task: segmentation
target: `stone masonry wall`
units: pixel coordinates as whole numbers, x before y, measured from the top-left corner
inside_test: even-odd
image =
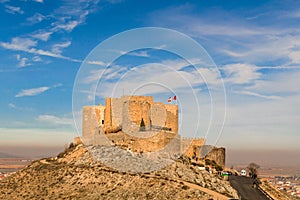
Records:
[[[86,136],[90,136],[96,134],[96,131],[98,127],[101,122],[101,113],[104,113],[105,107],[103,106],[84,106],[82,112],[82,133],[83,137]]]
[[[150,118],[151,116],[151,122],[153,127],[158,129],[164,127],[166,127],[167,115],[167,113],[166,108],[164,104],[160,102],[154,102],[152,106],[151,107]]]
[[[127,134],[123,132],[119,132],[114,134],[106,134],[107,137],[117,145],[135,152],[153,152],[160,151],[167,147],[166,151],[169,152],[174,152],[178,153],[180,150],[180,143],[179,136],[176,134],[169,132],[161,131],[159,132],[158,132],[154,135],[150,137],[144,138],[136,137],[132,135]],[[147,134],[147,130],[146,132],[143,132],[143,134]],[[168,145],[172,141],[174,142],[169,145]],[[177,141],[173,141],[174,139]]]
[[[90,114],[85,114],[83,125],[83,132],[89,132],[86,134],[92,134],[94,131],[92,126],[99,127],[97,126],[102,126],[104,132],[109,133],[116,132],[120,130],[124,130],[126,132],[135,132],[139,131],[142,118],[144,122],[146,130],[151,130],[153,126],[153,130],[167,130],[176,133],[178,132],[178,106],[174,105],[164,104],[160,102],[153,102],[153,97],[149,96],[123,96],[119,98],[106,98],[106,106],[93,106],[98,108],[93,113],[88,111],[83,111],[91,114],[91,116],[88,116]],[[92,118],[89,120],[87,120],[87,116],[88,117]],[[94,122],[95,119],[96,119],[97,123]]]
[[[205,139],[201,138],[194,139],[190,138],[182,138],[178,133],[178,106],[171,104],[164,104],[160,102],[153,102],[153,97],[149,96],[124,96],[120,98],[106,98],[106,106],[84,106],[82,112],[82,143],[89,145],[110,145],[112,142],[118,145],[124,146],[134,151],[145,152],[150,152],[164,150],[167,152],[184,152],[184,154],[192,158],[194,156],[200,158],[200,153],[201,147],[206,143]],[[206,155],[205,159],[215,160],[217,164],[224,167],[225,165],[225,148],[214,148]],[[143,119],[146,127],[146,131],[139,132],[140,130],[141,119]],[[146,135],[149,134],[149,137],[141,137],[141,135]],[[130,133],[135,132],[136,134],[130,135]]]
[[[106,98],[105,113],[104,118],[105,122],[104,120],[104,126],[106,127],[110,127],[112,126],[112,122],[111,118],[112,120],[111,111],[111,98]]]
[[[206,155],[205,159],[213,160],[219,165],[223,167],[225,167],[225,148],[221,147],[219,148],[215,147]]]
[[[153,97],[149,96],[123,96],[119,98],[111,98],[111,106],[112,126],[116,126],[121,127],[123,126],[123,121],[124,117],[129,117],[129,119],[139,125],[141,120],[140,116],[141,117],[145,117],[146,119],[146,116],[141,116],[142,112],[138,113],[137,113],[139,109],[147,112],[147,107],[143,106],[143,104],[147,103],[152,104],[153,102]],[[124,116],[124,112],[123,114],[124,109],[128,109],[129,116]],[[131,102],[127,105],[126,102]],[[132,102],[137,102],[135,103],[130,103]]]
[[[166,127],[172,128],[171,129],[172,132],[176,132],[177,134],[178,130],[178,106],[176,105],[165,105],[167,112]]]
[[[192,158],[195,154],[198,157],[200,157],[199,152],[200,154],[200,147],[204,145],[206,141],[204,138],[182,138],[181,146],[182,150],[182,151],[186,152],[184,154]]]

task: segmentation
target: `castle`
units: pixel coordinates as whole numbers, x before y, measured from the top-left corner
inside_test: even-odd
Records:
[[[142,129],[147,130],[166,130],[172,132],[177,133],[178,129],[178,106],[171,104],[167,105],[160,102],[154,102],[153,97],[149,96],[123,96],[119,98],[106,98],[106,105],[92,106],[83,106],[83,137],[95,133],[95,129],[93,120],[96,120],[99,126],[100,130],[107,134],[115,132],[122,130],[127,133],[132,132],[130,133],[138,132],[141,128],[141,124],[143,120]]]
[[[184,154],[190,157],[199,158],[201,157],[200,152],[202,146],[205,145],[205,138],[183,138],[178,133],[178,105],[172,104],[165,104],[161,102],[154,102],[153,97],[151,96],[123,96],[119,98],[106,98],[106,105],[84,106],[82,112],[82,136],[81,140],[87,145],[108,145],[115,144],[124,148],[137,152],[149,152],[158,151],[167,147],[167,151],[172,152],[184,152]],[[205,157],[213,158],[219,165],[224,166],[225,164],[225,148],[214,148],[213,155],[209,155],[210,151]],[[216,158],[216,153],[223,156]]]

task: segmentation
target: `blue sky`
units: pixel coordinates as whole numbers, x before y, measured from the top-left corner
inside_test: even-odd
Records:
[[[71,141],[75,134],[72,112],[72,93],[77,71],[88,54],[101,42],[116,34],[129,29],[145,27],[159,27],[173,29],[188,35],[204,47],[220,71],[209,68],[202,68],[201,73],[205,78],[207,84],[211,85],[215,97],[213,103],[215,120],[209,134],[216,135],[222,125],[224,94],[218,89],[221,77],[225,85],[227,100],[225,128],[217,145],[229,146],[236,149],[288,149],[299,150],[300,92],[300,7],[298,1],[141,1],[119,0],[97,1],[86,0],[76,1],[26,0],[20,1],[0,0],[1,29],[0,34],[0,95],[0,145],[26,145],[30,146],[34,143],[47,146],[62,145]],[[209,123],[210,113],[209,95],[205,84],[189,73],[189,65],[178,57],[159,50],[144,49],[126,55],[115,61],[111,70],[107,72],[111,79],[106,80],[106,85],[112,82],[113,86],[121,75],[139,65],[146,65],[152,74],[167,75],[168,71],[162,71],[158,64],[172,66],[192,80],[193,87],[199,86],[200,105],[203,125]],[[179,95],[182,88],[179,78],[175,76],[170,83]],[[170,95],[167,91],[152,91],[161,102]],[[101,69],[95,68],[87,78],[95,81]],[[123,83],[138,85],[144,82],[129,79]],[[106,96],[109,86],[106,90],[102,88],[97,94]],[[205,135],[206,127],[202,127],[199,136]],[[181,97],[182,101],[191,97],[182,93]],[[149,76],[149,80],[156,80],[157,76]],[[159,63],[150,67],[147,63]],[[122,85],[121,89],[131,85]],[[98,60],[98,67],[102,64]],[[199,64],[197,60],[190,60]],[[100,97],[97,103],[102,102]]]

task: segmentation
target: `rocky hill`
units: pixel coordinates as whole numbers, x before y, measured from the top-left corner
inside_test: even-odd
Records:
[[[96,151],[98,156],[108,152],[111,153],[117,153],[109,151],[116,151],[109,146],[100,148],[92,147],[79,146],[69,148],[55,158],[48,158],[35,161],[25,168],[13,175],[0,181],[0,199],[6,200],[11,199],[222,199],[237,198],[237,194],[227,181],[222,180],[218,175],[212,174],[206,171],[201,171],[198,166],[192,163],[186,158],[182,158],[157,171],[141,173],[136,173],[123,171],[118,171],[105,165],[100,162],[95,160],[91,154]],[[134,158],[139,156],[131,153],[129,154],[119,155],[115,159],[128,160],[129,155]],[[143,163],[139,166],[146,166]]]

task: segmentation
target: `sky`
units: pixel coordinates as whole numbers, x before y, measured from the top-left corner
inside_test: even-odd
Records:
[[[105,96],[119,96],[123,94],[153,95],[157,101],[167,102],[167,97],[176,95],[179,99],[182,133],[185,136],[207,137],[209,143],[235,150],[299,151],[300,109],[300,6],[298,2],[289,0],[251,1],[162,1],[112,0],[101,1],[83,0],[78,1],[64,0],[22,0],[18,1],[0,0],[1,29],[0,34],[0,124],[0,147],[37,146],[47,147],[60,146],[70,142],[77,133],[75,123],[80,124],[77,119],[73,120],[73,113],[80,114],[80,103],[92,104],[104,103]],[[161,41],[161,45],[153,49],[147,47],[128,52],[116,47],[132,45],[132,40],[123,40],[109,50],[120,57],[109,64],[104,61],[98,45],[113,36],[128,30],[145,27],[157,27],[172,31],[183,34],[200,45],[203,49],[200,55],[186,59],[181,56],[164,50],[167,45]],[[137,38],[149,41],[162,39],[160,34],[147,36],[140,33]],[[84,68],[85,72],[83,77],[77,74]],[[105,76],[98,83],[99,77],[103,72]],[[176,48],[185,47],[179,43]],[[86,84],[86,88],[76,87]],[[74,106],[78,99],[83,100]],[[187,51],[193,52],[192,48]],[[73,93],[74,84],[76,89]]]

